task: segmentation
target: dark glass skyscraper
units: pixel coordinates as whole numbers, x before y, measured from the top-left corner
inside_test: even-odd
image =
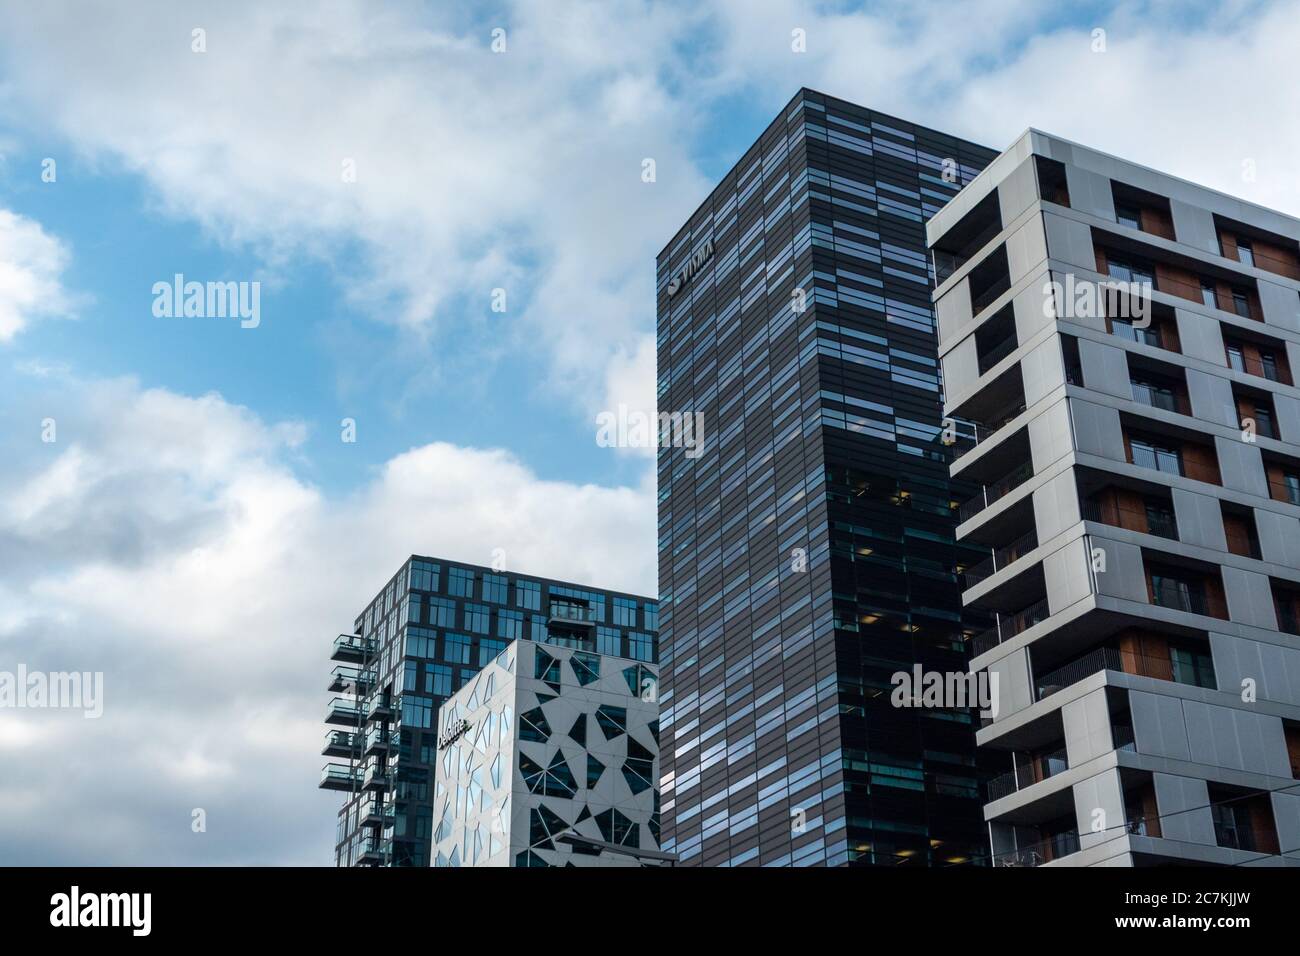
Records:
[[[339,635],[333,645],[329,690],[341,694],[327,705],[324,755],[347,761],[326,763],[319,786],[346,794],[338,815],[335,858],[337,866],[429,866],[432,835],[438,707],[518,638],[652,663],[656,660],[657,604],[653,599],[434,558],[412,556],[355,620],[353,633]]]
[[[664,847],[689,865],[935,864],[966,862],[985,850],[971,713],[892,707],[890,677],[919,663],[929,671],[966,671],[964,633],[983,622],[963,621],[957,570],[969,561],[954,541],[953,500],[941,432],[941,391],[924,222],[997,154],[992,150],[803,89],[665,248],[657,260],[658,398],[660,412],[702,412],[706,439],[699,449],[661,447],[658,462],[663,821]]]

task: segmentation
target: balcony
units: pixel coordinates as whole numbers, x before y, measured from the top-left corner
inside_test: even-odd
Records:
[[[328,731],[325,737],[325,743],[321,753],[326,756],[337,757],[357,757],[360,753],[360,748],[357,743],[357,738],[351,731]]]
[[[358,770],[342,764],[330,763],[323,767],[319,785],[319,789],[350,791],[357,789],[361,781]]]
[[[328,703],[325,722],[329,724],[351,726],[357,726],[361,720],[362,712],[356,701],[349,698],[335,697]]]
[[[1113,527],[1150,534],[1171,540],[1178,540],[1179,536],[1176,518],[1171,505],[1134,507],[1125,500],[1117,498],[1112,501],[1105,502],[1089,499],[1081,504],[1082,519]]]
[[[365,718],[366,722],[390,720],[394,717],[394,705],[386,693],[372,696],[366,701],[365,710]]]
[[[1019,465],[995,481],[984,486],[981,492],[958,507],[958,522],[967,521],[1029,480],[1034,474],[1032,462],[1028,461]]]
[[[1186,392],[1139,380],[1131,380],[1131,387],[1134,401],[1153,408],[1184,415],[1191,415],[1190,405]]]
[[[375,642],[354,634],[340,634],[335,639],[331,656],[331,660],[349,663],[362,663],[377,652]]]
[[[1004,853],[996,855],[993,860],[995,867],[1037,867],[1079,851],[1080,847],[1078,831],[1068,830],[1048,837],[1036,843]]]
[[[1107,670],[1137,676],[1214,689],[1215,685],[1212,665],[1207,654],[1195,655],[1179,645],[1169,648],[1169,656],[1160,657],[1114,647],[1099,647],[1035,680],[1037,699],[1041,700],[1082,681],[1096,673]],[[1127,741],[1115,740],[1115,749],[1126,749],[1122,743],[1132,744],[1132,728],[1127,728],[1129,737]]]
[[[363,695],[373,686],[374,674],[372,670],[364,670],[353,665],[341,664],[333,668],[327,690],[333,692],[345,692]]]
[[[1027,760],[1016,764],[1014,769],[990,780],[987,787],[989,803],[1063,772],[1069,768],[1067,750],[1063,747],[1055,751],[1031,757]]]
[[[963,587],[968,589],[986,579],[1035,549],[1038,544],[1035,530],[1031,530],[1011,543],[993,552],[989,558],[962,572]]]
[[[365,755],[370,756],[389,752],[395,743],[394,738],[398,736],[398,732],[387,731],[379,727],[374,727],[365,735]]]
[[[997,625],[974,637],[971,641],[973,656],[977,656],[1046,619],[1050,614],[1047,598],[1044,598],[1015,613],[1001,616]]]
[[[379,792],[386,791],[389,786],[389,777],[386,770],[382,769],[376,764],[371,763],[366,766],[362,783],[363,789],[373,792]]]

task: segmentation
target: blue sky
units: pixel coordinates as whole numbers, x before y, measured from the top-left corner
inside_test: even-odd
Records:
[[[1294,214],[1300,210],[1292,74],[1300,22],[1282,2],[1063,4],[1017,0],[882,4],[742,2],[433,4],[332,0],[307,17],[295,5],[32,3],[9,10],[0,44],[0,503],[0,668],[103,670],[108,703],[100,721],[52,712],[1,715],[0,861],[68,863],[326,863],[336,798],[315,792],[328,643],[411,551],[485,563],[501,547],[511,568],[650,593],[656,589],[654,460],[643,451],[597,447],[595,417],[601,410],[654,403],[654,254],[802,84],[998,148],[1031,125]],[[151,287],[179,272],[191,279],[261,282],[261,325],[247,330],[231,319],[153,317]],[[209,832],[190,832],[192,808],[209,811]],[[356,419],[357,442],[340,441],[340,419]],[[507,312],[489,309],[495,288],[507,290]],[[40,180],[44,158],[57,160],[57,181]],[[656,160],[656,182],[641,181],[643,159]],[[504,53],[489,47],[496,27],[507,31]],[[45,419],[57,422],[56,441],[41,441]],[[192,50],[193,29],[205,30],[206,52]],[[806,53],[791,49],[793,30],[805,31]],[[356,183],[339,175],[345,160],[356,162]]]

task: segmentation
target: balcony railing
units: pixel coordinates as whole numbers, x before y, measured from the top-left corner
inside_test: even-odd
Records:
[[[958,521],[965,522],[1027,481],[1034,474],[1032,462],[1025,462],[994,482],[984,486],[981,492],[958,507]]]
[[[1138,531],[1141,525],[1146,525],[1146,533],[1173,540],[1178,540],[1178,530],[1175,516],[1171,513],[1147,510],[1140,511],[1115,505],[1108,507],[1094,500],[1085,500],[1081,506],[1081,514],[1084,519],[1109,526]],[[1129,522],[1125,523],[1125,517],[1129,517]]]
[[[1132,394],[1136,402],[1155,408],[1184,415],[1190,415],[1191,411],[1187,396],[1179,391],[1168,391],[1136,381],[1131,381]]]
[[[326,723],[354,726],[360,721],[362,710],[355,701],[349,698],[336,697],[331,700],[327,706]]]
[[[959,436],[954,448],[954,458],[958,458],[972,450],[995,434],[1024,411],[1026,407],[1023,400],[1012,403],[993,415],[986,422],[970,421],[973,433]]]
[[[1147,677],[1195,686],[1213,687],[1212,678],[1201,679],[1194,670],[1179,670],[1172,657],[1158,657],[1112,647],[1100,647],[1038,678],[1035,682],[1038,699],[1042,699],[1075,684],[1103,670],[1111,670],[1139,677]],[[1127,731],[1129,738],[1125,743],[1132,743],[1132,728],[1116,727],[1116,734]],[[1117,736],[1115,749],[1125,749]]]
[[[351,731],[335,730],[326,732],[322,754],[330,756],[354,756],[360,753],[356,737]]]
[[[1117,750],[1136,751],[1134,731],[1132,727],[1128,725],[1117,725],[1112,725],[1112,737],[1113,749]]]
[[[1000,867],[1036,867],[1079,851],[1080,847],[1078,832],[1071,830],[1062,832],[1021,848],[996,855],[993,859],[994,865]]]
[[[1001,616],[997,625],[974,637],[971,642],[973,655],[977,656],[1046,619],[1050,613],[1047,599],[1045,598],[1013,614]]]
[[[962,573],[964,588],[970,588],[994,574],[1035,549],[1038,543],[1035,531],[1031,530],[1009,544],[997,550],[986,559],[973,566]]]
[[[988,785],[988,797],[990,802],[1061,773],[1069,768],[1067,753],[1065,747],[1050,753],[1037,755],[1017,764],[1013,770],[992,779]]]
[[[352,790],[358,787],[360,783],[359,771],[347,765],[330,763],[323,766],[319,787],[323,789],[346,790]]]
[[[1037,680],[1037,693],[1040,700],[1077,683],[1096,673],[1105,670],[1123,671],[1120,651],[1115,648],[1098,648],[1080,658],[1050,672]]]

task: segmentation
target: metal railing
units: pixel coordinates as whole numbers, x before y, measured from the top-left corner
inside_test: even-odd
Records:
[[[1132,727],[1128,725],[1117,725],[1112,725],[1112,741],[1113,749],[1118,750],[1122,750],[1135,751],[1135,735]]]
[[[1010,471],[996,481],[984,486],[981,492],[958,507],[958,521],[966,521],[1012,491],[1034,475],[1032,462],[1025,462]]]
[[[1026,406],[1023,399],[1010,404],[990,417],[987,422],[971,421],[967,422],[972,428],[972,434],[959,436],[954,447],[954,458],[960,457],[980,445],[1025,411]]]
[[[1050,753],[1031,755],[1026,759],[1016,763],[1013,769],[990,780],[987,785],[988,798],[990,802],[1062,773],[1069,768],[1067,750],[1063,747]]]
[[[977,656],[1044,620],[1049,616],[1048,600],[1044,598],[1013,614],[1000,616],[998,624],[971,639],[973,657]]]
[[[1144,525],[1146,533],[1172,540],[1179,540],[1176,518],[1173,513],[1152,512],[1147,510],[1140,511],[1136,509],[1113,505],[1108,508],[1095,500],[1085,500],[1081,505],[1082,519],[1141,533]],[[1125,524],[1125,516],[1132,518]]]
[[[1036,548],[1038,544],[1035,530],[1031,530],[1007,545],[994,551],[988,558],[962,572],[963,584],[964,588],[970,588],[1017,560]]]
[[[1074,829],[1053,835],[1033,844],[993,856],[993,864],[998,867],[1036,867],[1064,857],[1080,850],[1079,835]]]
[[[1185,415],[1191,415],[1190,405],[1186,394],[1181,391],[1166,390],[1138,381],[1131,381],[1131,390],[1135,401],[1150,407]]]

